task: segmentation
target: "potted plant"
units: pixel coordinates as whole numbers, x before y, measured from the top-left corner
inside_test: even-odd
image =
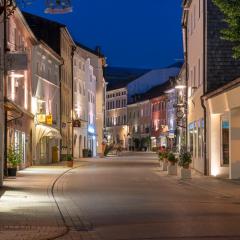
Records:
[[[170,152],[168,155],[168,160],[169,164],[167,168],[168,172],[168,175],[177,175],[177,164],[175,164],[179,161],[178,160],[173,152]]]
[[[71,168],[73,167],[73,159],[72,155],[68,154],[67,157],[67,166]]]
[[[17,170],[18,165],[22,162],[22,153],[21,151],[17,149],[12,146],[8,149],[7,159],[8,163],[8,176],[16,176]]]
[[[182,151],[179,156],[179,166],[181,167],[180,172],[180,178],[183,179],[190,179],[191,177],[191,172],[190,165],[192,162],[192,156],[190,152],[186,151]]]
[[[168,153],[169,153],[167,149],[163,149],[162,152],[163,165],[162,169],[163,171],[167,171],[168,163]]]
[[[163,170],[163,165],[164,159],[163,155],[164,156],[163,152],[160,150],[158,153],[158,158],[161,170]]]

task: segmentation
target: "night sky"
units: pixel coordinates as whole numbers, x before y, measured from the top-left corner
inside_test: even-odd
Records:
[[[44,14],[45,0],[33,0],[33,5],[24,7],[23,10],[29,12],[49,18],[66,24],[71,33],[73,38],[89,47],[93,48],[97,45],[101,46],[104,53],[107,57],[107,61],[110,66],[132,67],[139,68],[157,68],[169,65],[183,58],[182,50],[181,19],[181,4],[182,0],[73,0],[74,13],[62,15],[48,15]]]

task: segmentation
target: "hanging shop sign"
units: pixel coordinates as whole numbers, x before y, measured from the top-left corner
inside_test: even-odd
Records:
[[[44,114],[39,114],[38,113],[37,118],[38,123],[45,123],[46,121],[46,115]]]
[[[78,128],[82,127],[81,126],[81,121],[79,120],[74,120],[73,123],[73,127]]]
[[[8,71],[12,71],[27,70],[28,66],[28,61],[27,54],[23,52],[18,53],[20,52],[12,53],[14,52],[8,52],[10,53],[6,53],[5,57],[6,63],[5,62],[6,70]]]
[[[53,118],[51,114],[47,115],[46,116],[46,124],[48,125],[52,125],[53,123]]]

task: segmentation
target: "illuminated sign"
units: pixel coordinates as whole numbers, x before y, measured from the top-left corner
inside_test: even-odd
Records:
[[[51,125],[53,124],[53,119],[52,115],[46,115],[46,124]]]
[[[94,134],[95,133],[95,129],[91,126],[88,126],[88,132]]]
[[[40,123],[45,123],[46,121],[46,115],[44,114],[38,114],[37,117],[37,121]]]

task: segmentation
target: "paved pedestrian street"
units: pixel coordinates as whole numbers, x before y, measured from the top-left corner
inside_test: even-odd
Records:
[[[1,191],[0,210],[0,239],[9,240],[49,239],[116,240],[179,239],[240,239],[240,182],[204,177],[194,174],[193,179],[183,181],[174,176],[167,176],[166,172],[160,171],[156,156],[151,153],[126,153],[121,156],[102,159],[98,158],[77,162],[73,169],[62,166],[34,167],[19,172],[17,178],[6,179],[5,186]]]

